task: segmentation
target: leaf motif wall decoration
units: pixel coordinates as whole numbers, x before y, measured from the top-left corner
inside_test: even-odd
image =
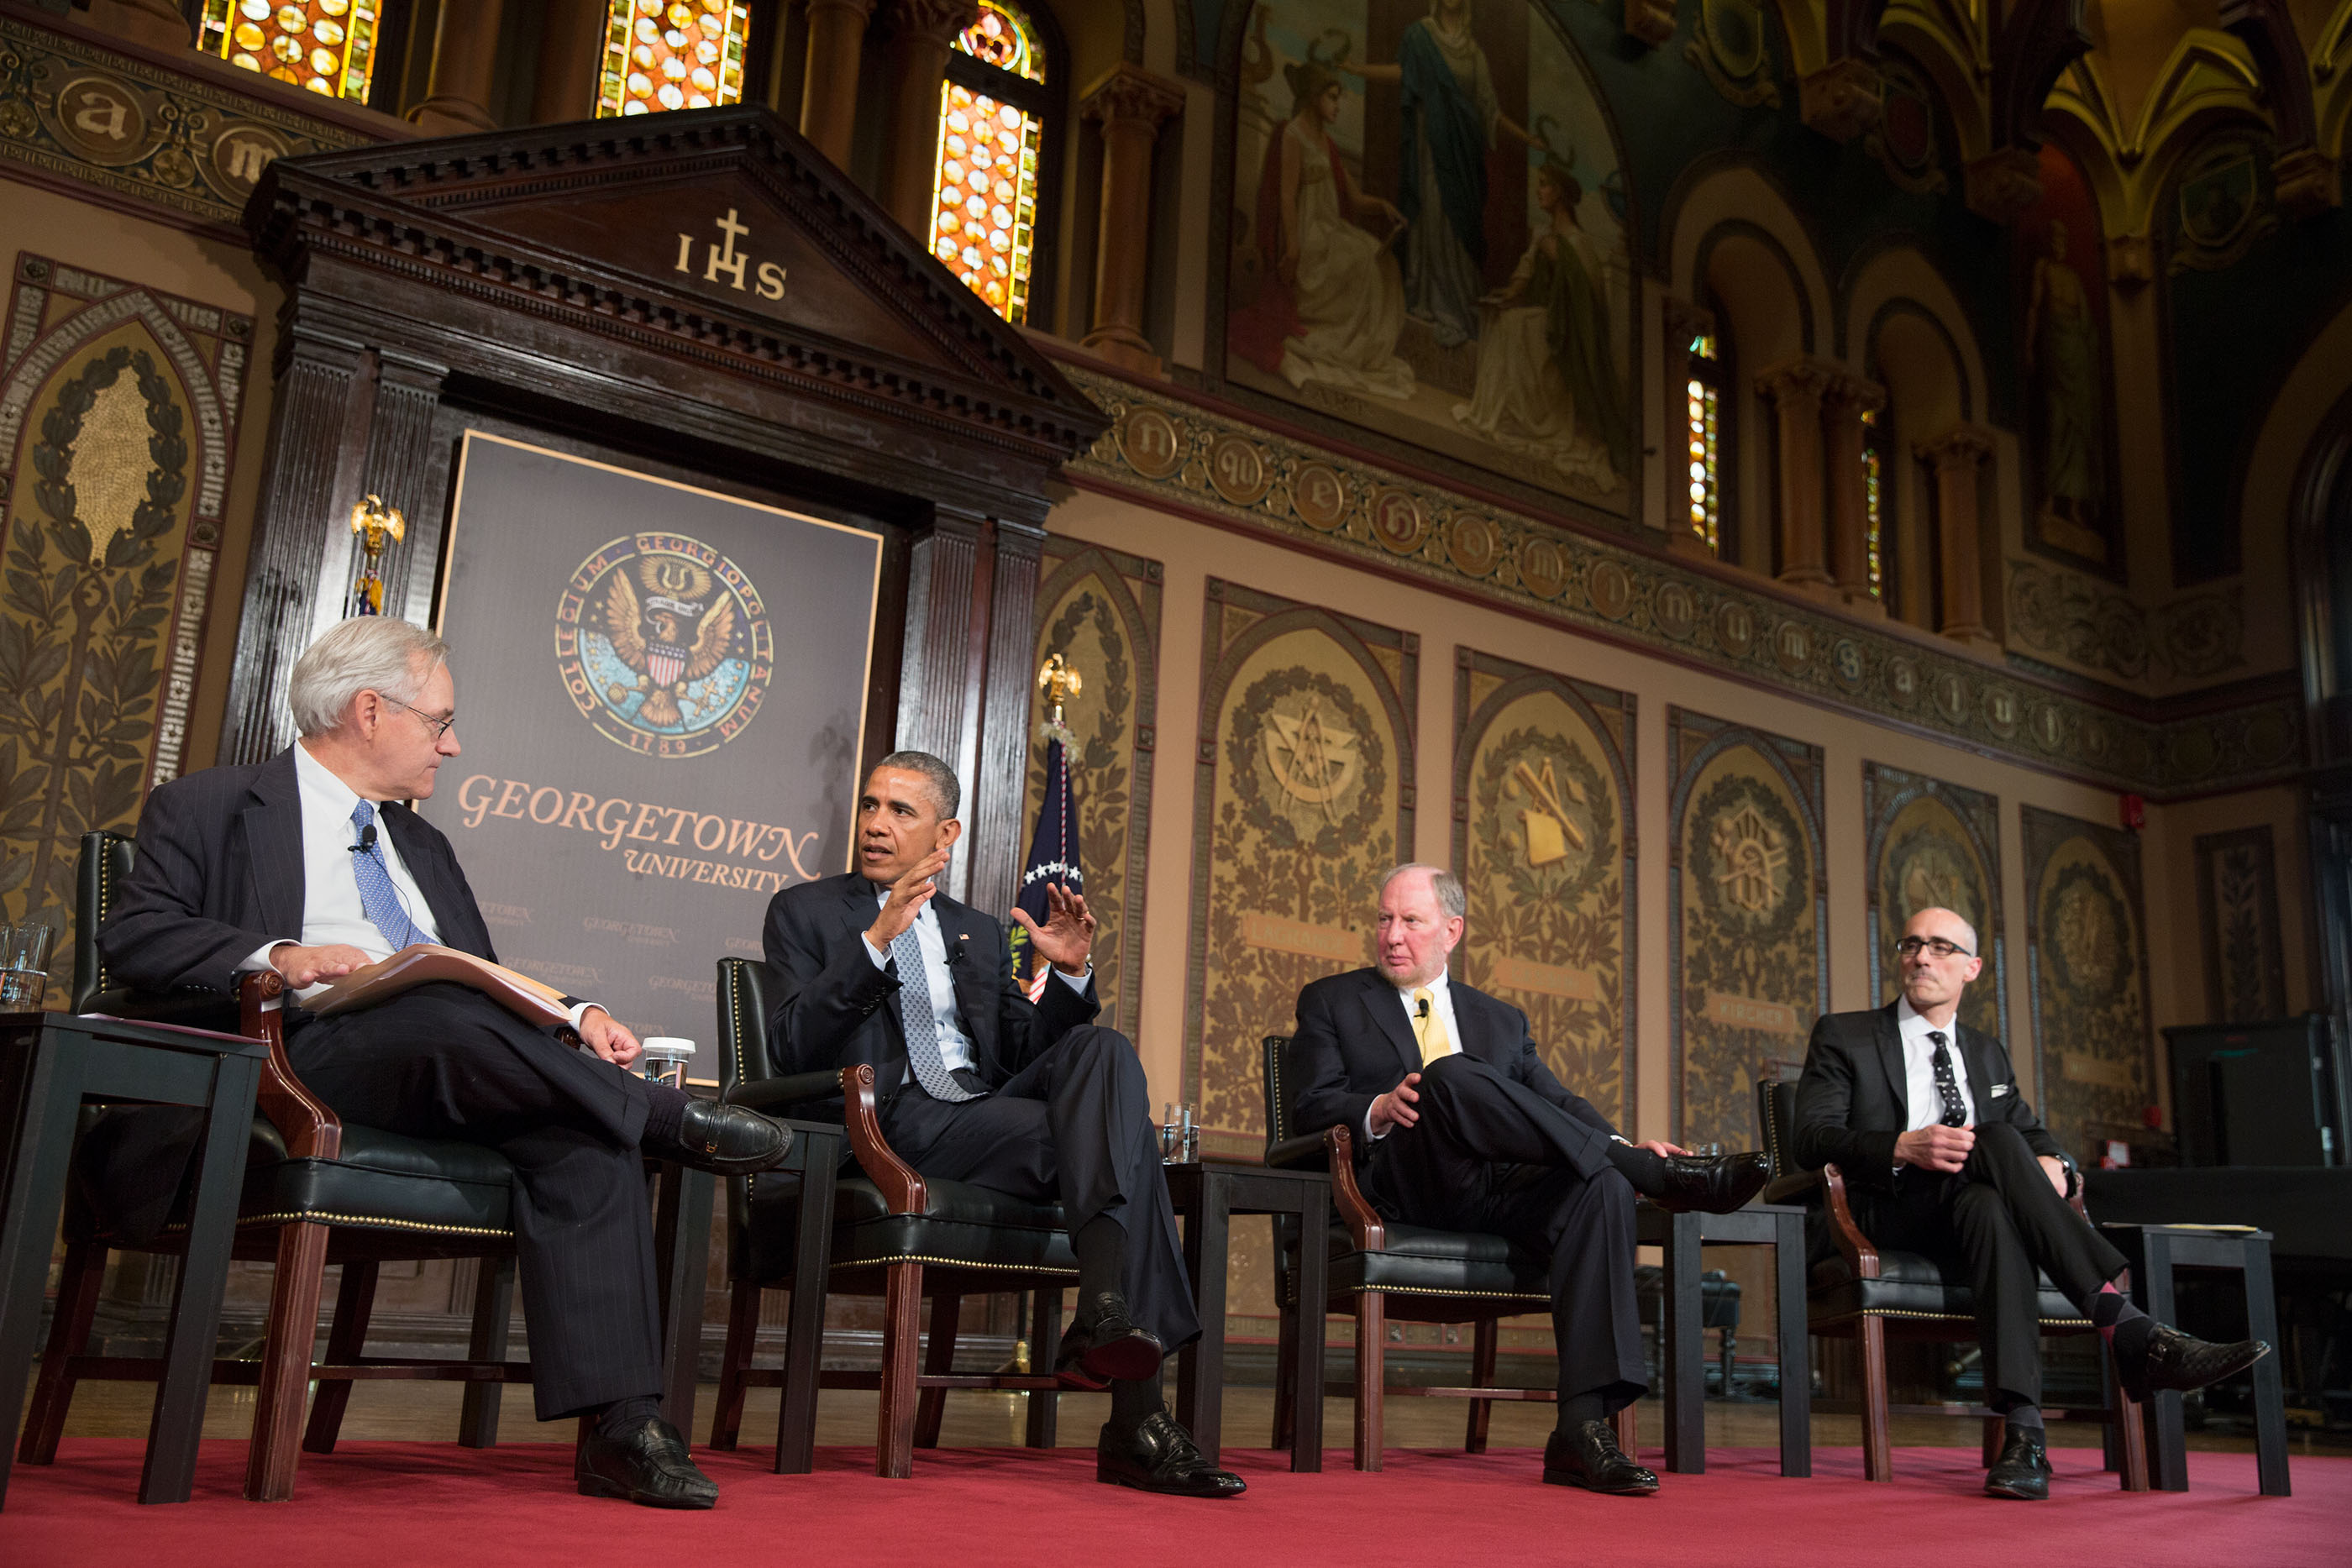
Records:
[[[1522,1009],[1549,1068],[1622,1128],[1633,1125],[1634,829],[1632,761],[1636,699],[1632,695],[1464,648],[1457,650],[1453,864],[1468,894],[1468,926],[1452,966],[1459,978]]]
[[[2000,874],[1999,799],[1876,762],[1864,764],[1864,805],[1869,824],[1872,995],[1883,1006],[1899,993],[1901,967],[1894,947],[1911,915],[1935,904],[1952,909],[1976,927],[1984,967],[1962,997],[1959,1019],[1969,1027],[2000,1038],[2007,1033],[2005,952]],[[2012,1051],[2021,1065],[2026,1052]]]
[[[2263,824],[2225,832],[2198,836],[2194,841],[2209,1022],[2243,1023],[2285,1017],[2286,1003],[2273,828]]]
[[[93,830],[130,831],[149,787],[178,774],[214,571],[251,323],[212,308],[20,253],[0,357],[0,495],[6,502],[5,535],[0,535],[0,917],[68,922],[79,835]],[[50,1000],[65,994],[62,972]]]
[[[1820,829],[1823,761],[1820,747],[1679,708],[1668,709],[1667,758],[1675,779],[1669,818],[1669,995],[1672,1007],[1673,1135],[1678,1142],[1718,1141],[1736,1147],[1757,1146],[1752,1083],[1801,1060],[1810,1030],[1828,1003],[1825,861]]]
[[[2021,810],[2030,899],[2027,939],[2037,1048],[2042,1062],[2043,1121],[2078,1159],[2105,1139],[2147,1141],[2144,1110],[2155,1103],[2155,1075],[2147,989],[2147,967],[2139,841],[2133,833],[2027,806]]]

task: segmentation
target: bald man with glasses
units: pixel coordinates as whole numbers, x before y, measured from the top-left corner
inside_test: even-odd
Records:
[[[2046,1500],[2051,1472],[2045,1452],[2037,1294],[2042,1273],[2111,1343],[2122,1379],[2134,1397],[2202,1386],[2242,1370],[2269,1350],[2261,1341],[2213,1345],[2157,1322],[2132,1306],[2114,1283],[2126,1260],[2069,1206],[2079,1177],[2070,1158],[2025,1101],[2002,1041],[1958,1022],[1959,998],[1983,968],[1976,931],[1952,910],[1928,907],[1913,915],[1898,945],[1902,994],[1885,1009],[1823,1016],[1814,1028],[1795,1102],[1793,1158],[1809,1170],[1834,1161],[1844,1176],[1856,1223],[1875,1245],[1952,1260],[1974,1288],[1987,1403],[2007,1418],[2006,1442],[1985,1483],[1989,1495],[2029,1500]]]

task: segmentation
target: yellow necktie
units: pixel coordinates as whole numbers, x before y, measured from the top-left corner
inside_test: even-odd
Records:
[[[1412,993],[1415,1006],[1413,1026],[1420,1049],[1422,1063],[1425,1067],[1440,1057],[1452,1053],[1454,1047],[1449,1038],[1443,1017],[1435,1009],[1432,991],[1427,988],[1419,988]]]

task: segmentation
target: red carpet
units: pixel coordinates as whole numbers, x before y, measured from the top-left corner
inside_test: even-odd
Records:
[[[142,1445],[131,1439],[68,1439],[54,1468],[17,1467],[0,1522],[0,1563],[44,1568],[238,1568],[314,1560],[343,1568],[427,1564],[432,1568],[573,1568],[712,1562],[937,1564],[1188,1563],[1554,1565],[1581,1558],[1735,1568],[1884,1563],[1895,1540],[1932,1546],[1937,1566],[2039,1562],[2073,1568],[2341,1565],[2352,1561],[2352,1458],[2295,1458],[2291,1500],[2258,1497],[2252,1455],[2191,1454],[2191,1493],[2126,1495],[2095,1469],[2095,1449],[2058,1449],[2053,1500],[2039,1506],[1985,1500],[1972,1451],[1898,1449],[1894,1484],[1865,1484],[1857,1449],[1817,1450],[1814,1478],[1784,1481],[1768,1450],[1716,1450],[1705,1477],[1668,1477],[1654,1500],[1615,1500],[1538,1484],[1539,1453],[1521,1448],[1481,1456],[1391,1451],[1383,1475],[1358,1476],[1334,1449],[1321,1476],[1293,1476],[1267,1451],[1227,1451],[1252,1490],[1224,1504],[1160,1500],[1094,1484],[1088,1451],[950,1450],[919,1458],[914,1480],[887,1483],[870,1474],[870,1450],[824,1449],[814,1476],[773,1477],[762,1449],[701,1458],[725,1490],[716,1511],[677,1515],[572,1495],[567,1445],[520,1443],[477,1455],[446,1444],[352,1442],[327,1458],[305,1455],[294,1502],[262,1507],[239,1500],[244,1443],[206,1442],[192,1503],[143,1510],[133,1500]]]

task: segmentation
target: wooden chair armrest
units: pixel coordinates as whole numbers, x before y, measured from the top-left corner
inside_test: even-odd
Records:
[[[1332,1182],[1333,1202],[1358,1251],[1375,1252],[1385,1249],[1385,1232],[1382,1218],[1364,1197],[1354,1176],[1351,1131],[1343,1124],[1327,1128],[1321,1136],[1328,1155]]]
[[[779,1107],[790,1107],[828,1098],[842,1088],[841,1075],[837,1071],[821,1071],[772,1077],[736,1084],[721,1097],[728,1103],[762,1111]]]
[[[268,1041],[269,1058],[257,1093],[257,1107],[279,1131],[292,1157],[335,1159],[340,1154],[341,1125],[339,1115],[302,1084],[291,1067],[284,1043],[282,1000],[286,984],[278,973],[267,970],[245,975],[239,983],[240,1033]]]
[[[1859,1228],[1853,1216],[1843,1175],[1833,1162],[1822,1166],[1820,1176],[1825,1195],[1833,1240],[1858,1279],[1878,1279],[1881,1262],[1875,1247]]]
[[[842,1070],[839,1080],[844,1095],[845,1123],[852,1151],[865,1176],[876,1184],[892,1214],[921,1214],[928,1205],[925,1178],[890,1148],[879,1125],[874,1071],[870,1064],[862,1063]]]

